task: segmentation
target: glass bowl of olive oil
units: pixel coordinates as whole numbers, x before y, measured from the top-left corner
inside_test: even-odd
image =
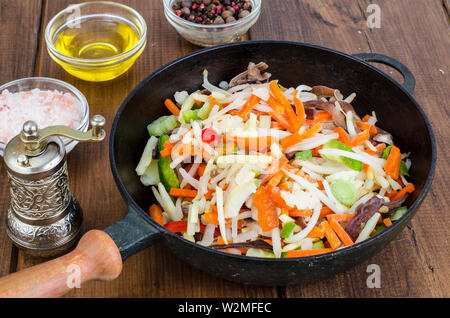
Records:
[[[76,77],[90,82],[99,82],[111,80],[127,72],[143,51],[147,42],[147,27],[144,19],[138,12],[127,6],[112,2],[94,1],[69,6],[54,17],[48,24],[45,31],[45,39],[48,51],[52,59],[64,68],[67,72]]]

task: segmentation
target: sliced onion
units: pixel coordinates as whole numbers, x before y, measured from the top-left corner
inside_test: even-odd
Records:
[[[383,171],[382,167],[383,167],[382,161],[379,160],[385,160],[372,157],[367,155],[355,153],[338,149],[334,149],[326,148],[327,149],[323,149],[319,150],[319,153],[325,155],[332,155],[341,156],[349,158],[360,161],[367,164],[377,170],[382,172]]]
[[[188,173],[189,175],[193,177],[197,171],[200,165],[200,162],[196,162],[196,160],[193,161],[195,162],[192,166]],[[187,184],[188,182],[184,179],[183,179],[180,185],[180,188],[184,188]]]
[[[346,119],[347,131],[349,132],[349,136],[350,138],[354,138],[357,134],[353,123],[353,113],[350,111],[349,110],[346,114]]]
[[[200,241],[197,243],[203,246],[211,246],[214,240],[214,234],[216,226],[217,225],[211,224],[207,224],[201,241]]]
[[[356,97],[356,93],[353,93],[350,95],[345,99],[343,101],[350,104],[354,99]]]
[[[253,109],[257,111],[263,112],[266,113],[272,112],[273,110],[269,105],[264,102],[259,102],[261,103],[256,104]]]
[[[217,207],[220,232],[225,244],[228,244],[224,215],[223,200],[223,193],[222,188],[216,186],[217,203],[216,205]]]
[[[282,249],[281,244],[280,231],[278,227],[275,227],[272,231],[272,241],[273,251],[276,257],[279,258],[281,257]]]
[[[330,208],[333,212],[338,213],[344,213],[349,209],[345,208],[344,209],[340,206],[335,204],[330,198],[317,188],[305,179],[299,176],[289,172],[284,169],[283,170],[284,172],[301,186],[308,190],[311,193],[319,200],[321,201]]]
[[[199,181],[194,178],[182,168],[178,168],[180,169],[178,170],[181,175],[183,179],[183,181],[185,181],[195,188],[195,189],[199,189]]]
[[[205,69],[203,72],[203,87],[211,92],[219,92],[227,96],[230,95],[228,92],[222,89],[211,84],[208,80],[208,71]]]
[[[250,230],[242,233],[236,236],[234,240],[232,241],[235,243],[240,243],[245,242],[249,240],[254,240],[258,237],[258,233],[256,229],[252,229]]]
[[[309,234],[316,224],[318,220],[320,215],[321,207],[317,206],[314,210],[313,214],[310,219],[306,227],[301,231],[285,240],[286,243],[294,243],[302,240],[303,239]]]
[[[326,135],[322,135],[306,139],[301,142],[286,149],[285,152],[288,153],[296,151],[301,151],[313,149],[322,145],[326,143],[331,140],[339,138],[338,134],[334,133],[332,134]]]
[[[305,167],[316,173],[321,174],[330,175],[345,171],[347,170],[349,171],[351,170],[344,165],[342,164],[337,164],[333,167],[334,166],[317,165],[309,161],[297,160],[295,160],[294,163],[295,164],[302,167]]]

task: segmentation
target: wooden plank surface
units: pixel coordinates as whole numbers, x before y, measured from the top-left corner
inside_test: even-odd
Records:
[[[0,85],[2,85],[16,79],[33,76],[33,72],[37,48],[38,38],[36,35],[39,31],[41,11],[41,0],[21,0],[12,2],[5,0],[1,0],[0,5],[0,41],[1,45],[0,54]],[[6,169],[2,160],[0,160],[0,276],[9,274],[11,266],[14,270],[17,255],[17,251],[12,245],[6,233],[6,212],[9,202],[9,189],[6,174]]]
[[[449,251],[447,245],[449,218],[448,212],[449,208],[446,189],[449,183],[449,149],[448,102],[450,98],[448,86],[450,36],[447,15],[440,0],[430,1],[376,1],[381,10],[381,28],[368,29],[366,22],[368,15],[367,6],[374,1],[358,0],[336,1],[332,0],[308,1],[287,0],[270,7],[265,6],[261,18],[266,23],[259,23],[251,31],[251,39],[281,39],[308,42],[325,46],[349,53],[372,52],[388,55],[402,62],[410,68],[416,78],[417,83],[414,95],[429,117],[435,131],[438,150],[438,162],[432,189],[420,208],[411,225],[406,229],[380,253],[361,265],[329,280],[286,289],[286,297],[306,297],[310,296],[333,297],[450,297],[449,270]],[[381,269],[381,289],[371,289],[366,287],[367,274],[366,269],[369,264],[378,264]],[[390,69],[382,66],[383,70],[397,79],[402,78]],[[297,23],[283,23],[283,21],[297,21]]]
[[[426,0],[377,1],[381,9],[381,28],[368,30],[366,24],[368,0],[272,0],[263,2],[263,11],[259,21],[250,32],[251,39],[284,39],[314,43],[350,53],[375,52],[391,56],[406,64],[415,74],[417,81],[415,96],[430,117],[436,134],[438,149],[438,163],[435,180],[431,191],[419,210],[410,227],[380,253],[364,264],[326,281],[286,288],[246,287],[209,276],[181,262],[160,246],[156,245],[127,260],[122,275],[113,282],[91,282],[70,293],[69,297],[341,297],[450,296],[448,259],[450,250],[445,245],[448,234],[448,204],[445,198],[449,170],[448,153],[449,129],[444,118],[448,118],[447,102],[449,98],[448,87],[449,60],[447,52],[449,47],[448,14],[444,9],[446,1]],[[145,1],[137,0],[119,1],[139,10],[149,25],[148,46],[133,68],[128,73],[113,81],[105,83],[87,83],[68,75],[48,57],[42,35],[38,30],[41,13],[41,1],[20,0],[15,2],[0,0],[0,17],[7,13],[8,20],[1,19],[0,43],[9,43],[8,50],[0,52],[1,73],[0,83],[29,75],[54,77],[75,85],[84,93],[90,104],[91,114],[98,113],[106,115],[108,132],[116,111],[129,92],[145,77],[159,67],[198,48],[182,40],[165,20],[161,1]],[[109,169],[107,141],[100,144],[80,144],[68,157],[71,188],[79,200],[85,214],[84,231],[94,228],[105,228],[125,215],[126,207],[117,190]],[[10,261],[11,246],[1,222],[0,227],[0,276],[8,273],[10,267],[19,270],[40,262],[19,252],[16,263]],[[42,23],[43,27],[59,11],[75,1],[69,0],[42,0]],[[381,266],[382,280],[381,289],[370,289],[366,287],[367,265],[373,263]],[[0,161],[0,216],[4,219],[9,196],[3,163]],[[25,41],[13,41],[5,30],[21,27],[30,38]],[[399,77],[394,71],[391,76]],[[39,37],[39,51],[36,50]]]

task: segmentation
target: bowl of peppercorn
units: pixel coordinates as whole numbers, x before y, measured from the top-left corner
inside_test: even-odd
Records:
[[[207,47],[234,42],[242,40],[243,35],[254,25],[260,16],[261,4],[261,0],[164,0],[165,16],[169,22],[184,39],[198,46]]]

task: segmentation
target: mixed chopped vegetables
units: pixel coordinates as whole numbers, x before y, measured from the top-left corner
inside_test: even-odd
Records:
[[[164,103],[171,115],[161,117],[148,125],[150,137],[136,170],[144,186],[150,186],[158,203],[150,207],[149,214],[159,224],[193,242],[232,254],[271,258],[312,256],[347,247],[367,239],[390,226],[408,211],[403,202],[415,189],[413,184],[407,181],[411,160],[393,144],[392,136],[378,127],[375,113],[360,118],[351,104],[356,95],[352,94],[344,99],[339,90],[323,86],[286,88],[275,80],[270,80],[271,74],[264,72],[268,67],[265,63],[250,63],[247,71],[216,87],[208,82],[208,72],[204,71],[203,90],[190,93],[184,91],[175,93],[174,101],[167,99]]]

